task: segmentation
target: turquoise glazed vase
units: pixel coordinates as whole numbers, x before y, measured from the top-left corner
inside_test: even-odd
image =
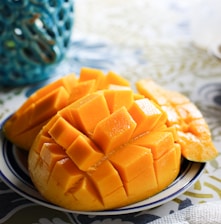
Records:
[[[0,0],[0,85],[7,86],[16,86],[34,83],[48,78],[53,75],[53,71],[57,64],[62,60],[67,49],[70,41],[74,20],[74,0]]]

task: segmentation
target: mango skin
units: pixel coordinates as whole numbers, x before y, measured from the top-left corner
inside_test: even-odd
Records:
[[[110,209],[125,206],[130,204],[147,198],[165,189],[177,176],[180,170],[181,152],[180,145],[175,142],[173,131],[165,126],[167,115],[148,99],[140,99],[136,100],[128,96],[133,96],[133,90],[102,90],[85,96],[59,111],[42,129],[36,138],[30,150],[28,160],[29,170],[33,182],[41,194],[47,199],[53,203],[65,208],[72,210],[85,211],[94,211]],[[126,91],[128,95],[126,105],[114,106],[110,106],[113,99],[116,95],[121,96],[120,91]],[[149,126],[143,125],[143,123],[149,124]],[[140,119],[142,113],[142,123]],[[159,139],[157,143],[155,139]],[[98,116],[91,116],[94,114]]]

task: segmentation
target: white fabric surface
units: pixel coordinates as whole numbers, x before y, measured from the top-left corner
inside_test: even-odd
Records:
[[[217,202],[206,203],[202,204],[194,205],[187,208],[179,211],[172,214],[156,220],[148,224],[220,224],[221,222],[221,201],[217,201]]]
[[[220,11],[221,7],[221,1],[219,0],[198,0],[196,5],[193,7],[191,19],[190,21],[193,41],[200,47],[204,48],[211,52],[216,56],[221,59],[221,31],[220,27],[221,19],[221,15]]]

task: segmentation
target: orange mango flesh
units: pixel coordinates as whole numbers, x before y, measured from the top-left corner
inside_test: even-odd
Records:
[[[114,112],[115,110],[119,109],[123,106],[127,108],[129,108],[131,105],[133,101],[134,97],[133,93],[130,88],[126,88],[121,86],[111,85],[109,89],[105,91],[105,95],[104,95],[107,102],[110,113]]]
[[[152,80],[147,79],[137,81],[136,85],[139,92],[145,96],[149,98],[158,104],[168,115],[167,122],[167,127],[175,127],[177,130],[177,136],[178,134],[177,142],[180,143],[182,156],[191,161],[201,162],[205,162],[214,159],[218,154],[218,153],[213,143],[210,131],[208,126],[201,113],[195,105],[186,97],[178,92],[166,90],[157,84]]]
[[[109,116],[102,120],[96,125],[92,138],[96,144],[100,146],[104,152],[106,154],[112,150],[128,142],[130,139],[136,126],[136,123],[128,112],[125,107],[122,107],[122,108],[116,111]]]
[[[3,130],[7,138],[13,142],[14,144],[23,149],[29,150],[36,136],[44,124],[59,110],[66,106],[68,102],[69,95],[71,91],[70,85],[74,85],[76,83],[76,79],[75,75],[68,75],[42,88],[28,98],[28,100],[8,119],[4,125]]]
[[[130,86],[130,85],[129,81],[126,80],[116,73],[112,71],[109,71],[106,76],[105,81],[103,83],[103,88],[107,88],[110,84],[122,86]]]
[[[80,74],[79,81],[82,82],[80,81],[95,80],[96,82],[96,88],[99,89],[103,89],[103,86],[102,86],[105,79],[105,75],[104,74],[101,70],[97,69],[93,69],[84,67],[84,68],[81,69]]]
[[[208,161],[216,157],[217,151],[212,143],[210,131],[201,113],[188,98],[177,92],[169,91],[164,89],[151,80],[141,80],[136,83],[138,93],[132,91],[129,82],[114,72],[110,72],[106,75],[98,69],[82,68],[79,78],[72,74],[62,78],[57,81],[42,88],[32,95],[6,122],[3,127],[6,137],[18,146],[29,151],[28,161],[30,174],[34,184],[42,195],[53,203],[72,210],[94,211],[121,207],[147,198],[163,190],[175,179],[179,172],[181,156],[189,160],[201,162]]]
[[[83,132],[89,134],[92,132],[98,122],[110,114],[104,95],[99,93],[100,92],[96,92],[81,98],[80,100],[75,102],[68,106],[68,107],[71,111],[72,115],[72,117],[74,117],[76,127]]]
[[[68,101],[68,93],[63,87],[59,87],[59,88],[40,98],[35,102],[26,107],[23,114],[20,109],[17,113],[13,114],[11,118],[4,123],[4,132],[8,139],[9,139],[15,144],[19,147],[28,150],[33,142],[36,135],[42,127],[55,113],[66,105]],[[47,110],[47,113],[44,112]]]
[[[78,79],[75,74],[71,74],[63,77],[54,82],[51,83],[40,89],[30,96],[24,103],[5,123],[3,127],[3,131],[6,137],[16,145],[19,147],[28,151],[30,149],[33,142],[36,136],[41,129],[43,125],[47,123],[48,120],[60,110],[76,101],[86,95],[88,95],[100,89],[109,88],[110,85],[129,86],[129,82],[115,73],[111,72],[106,76],[101,70],[90,68],[82,68]]]
[[[133,132],[133,137],[135,137],[138,135],[142,134],[143,130],[147,131],[151,131],[156,125],[156,124],[160,124],[158,125],[161,126],[161,123],[165,123],[166,119],[165,113],[158,109],[149,99],[145,98],[143,99],[141,99],[134,101],[133,105],[130,107],[129,111],[133,118],[136,122],[138,124],[134,133]]]
[[[130,100],[131,106],[122,106],[111,113],[108,109],[109,101],[118,103],[118,100],[111,101],[114,97],[119,96],[115,91],[110,91],[108,97],[105,97],[108,90],[99,90],[99,91],[83,97],[59,111],[42,129],[37,136],[33,144],[29,153],[29,169],[32,179],[40,193],[50,201],[63,207],[74,210],[101,210],[114,208],[127,205],[149,197],[164,189],[175,179],[179,172],[181,156],[180,146],[176,144],[173,137],[174,135],[171,128],[167,129],[165,115],[165,111],[160,111],[154,103],[147,99]],[[90,122],[88,119],[95,108],[99,108],[96,123],[91,116],[92,125],[86,126]],[[150,129],[144,125],[139,118],[142,113],[142,119],[149,124]],[[70,110],[72,110],[72,116],[70,119]],[[134,110],[134,104],[138,106]],[[66,111],[69,115],[65,117]],[[89,204],[87,198],[93,205]],[[131,93],[127,95],[133,95],[130,89]]]

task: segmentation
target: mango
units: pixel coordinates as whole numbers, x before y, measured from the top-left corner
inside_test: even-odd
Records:
[[[180,143],[182,156],[191,161],[200,162],[205,162],[213,159],[219,154],[213,143],[211,133],[207,124],[202,114],[194,104],[185,96],[175,91],[171,91],[163,88],[156,83],[150,79],[142,79],[144,80],[139,80],[136,84],[138,91],[145,96],[149,98],[155,102],[165,111],[168,116],[166,122],[168,127],[175,127],[177,130],[177,136],[178,134],[177,143]]]
[[[110,209],[128,205],[147,198],[161,191],[174,181],[180,170],[182,156],[190,161],[205,162],[214,159],[218,153],[212,141],[212,137],[208,126],[200,111],[188,98],[180,93],[164,89],[152,80],[144,79],[136,81],[137,92],[133,91],[129,82],[117,74],[111,71],[106,74],[97,69],[87,68],[82,68],[78,78],[73,74],[68,75],[42,88],[32,95],[3,125],[3,131],[6,137],[17,146],[29,152],[28,165],[31,178],[35,186],[44,197],[53,203],[70,210],[93,211]]]
[[[51,117],[55,115],[58,111],[76,101],[84,96],[94,92],[100,89],[108,89],[111,85],[129,87],[129,82],[125,79],[113,72],[109,72],[106,76],[101,70],[83,67],[78,78],[75,74],[70,74],[63,77],[54,82],[47,85],[38,90],[28,98],[20,108],[7,120],[3,126],[3,131],[6,137],[12,142],[19,147],[27,151],[30,149],[33,142],[36,136],[44,125],[48,122]]]
[[[94,92],[85,96],[60,110],[41,130],[37,136],[29,152],[28,162],[30,174],[33,182],[41,194],[51,202],[72,210],[81,210],[85,211],[110,209],[127,205],[149,197],[167,187],[178,175],[180,168],[181,155],[180,146],[175,142],[171,128],[167,128],[166,123],[166,113],[158,108],[155,103],[147,99],[132,99],[128,97],[124,105],[116,106],[111,104],[119,105],[119,96],[121,100],[121,90],[110,91],[105,89]],[[132,96],[134,91],[126,89],[128,96]]]

